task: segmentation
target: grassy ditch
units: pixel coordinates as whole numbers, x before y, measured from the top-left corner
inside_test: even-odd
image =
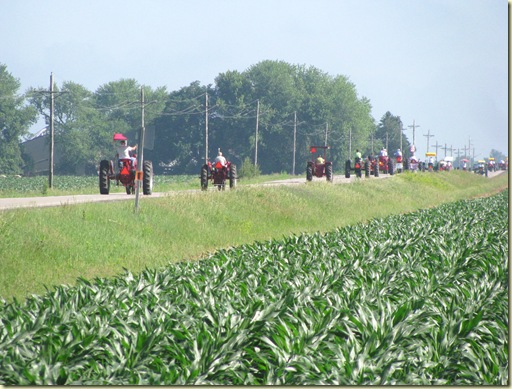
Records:
[[[507,190],[489,197],[456,201],[415,212],[374,218],[322,233],[299,234],[219,250],[202,261],[171,264],[158,270],[148,269],[137,275],[127,271],[114,277],[94,280],[80,279],[75,287],[61,286],[43,296],[34,296],[21,303],[0,304],[0,384],[13,385],[81,384],[86,385],[180,385],[184,384],[253,385],[508,385],[508,194]],[[251,199],[252,209],[268,209],[258,217],[269,227],[290,218],[302,225],[298,230],[319,222],[310,218],[322,207],[310,210],[321,199],[330,203],[324,210],[322,223],[330,223],[345,215],[343,206],[331,207],[334,203],[367,192],[379,193],[387,205],[383,213],[400,209],[391,200],[396,189],[411,184],[406,177],[372,183],[362,183],[335,188],[327,185],[202,195],[198,204],[211,203],[205,212],[219,222],[218,200]],[[445,198],[466,193],[436,176],[423,195],[413,192],[421,206],[428,206],[428,198]],[[145,203],[142,219],[155,220],[153,205],[166,217],[177,212],[176,198]],[[296,203],[307,206],[289,214],[281,209]],[[237,221],[241,214],[228,207],[228,218]],[[152,235],[138,230],[139,244]],[[188,220],[199,229],[199,212]],[[60,218],[71,210],[65,209],[56,217]],[[360,217],[373,213],[361,210]],[[96,264],[109,259],[105,254]]]
[[[0,297],[10,300],[14,297],[22,299],[33,293],[38,294],[55,285],[73,284],[78,277],[92,278],[117,275],[125,268],[136,274],[146,268],[158,268],[177,261],[199,259],[218,249],[305,232],[322,232],[378,217],[408,212],[437,205],[441,203],[488,194],[508,187],[507,176],[503,174],[492,179],[462,172],[452,172],[444,174],[404,174],[381,180],[363,179],[350,184],[331,185],[325,182],[276,187],[238,187],[235,191],[192,193],[174,192],[163,198],[141,198],[139,214],[134,214],[132,202],[69,205],[51,208],[23,209],[0,212],[0,267]]]

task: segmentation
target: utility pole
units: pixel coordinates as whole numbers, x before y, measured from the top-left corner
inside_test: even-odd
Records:
[[[436,146],[435,144],[436,152],[436,159],[438,154],[438,149],[441,148],[442,148],[441,145],[440,146],[436,140]]]
[[[457,162],[457,168],[460,169],[460,155],[461,153],[460,148],[457,148],[456,151],[458,164]]]
[[[209,163],[208,162],[208,116],[208,94],[206,91],[205,98],[205,164]]]
[[[352,152],[351,151],[351,126],[349,129],[349,158],[347,159],[351,159]]]
[[[325,135],[324,146],[327,146],[327,142],[328,128],[328,121],[326,124]]]
[[[388,145],[389,138],[388,133],[387,131],[386,134],[386,150],[389,148]]]
[[[259,100],[257,100],[257,107],[256,124],[255,143],[255,160],[254,165],[257,166],[258,148],[258,135],[259,117],[259,109],[260,105],[259,104]]]
[[[54,88],[53,71],[50,77],[50,145],[49,150],[50,148],[49,155],[49,176],[48,187],[53,188],[54,163]]]
[[[413,120],[413,125],[410,125],[407,127],[411,128],[412,126],[413,130],[413,145],[415,145],[415,131],[416,127],[420,127],[420,125],[416,125],[415,122],[415,120]]]
[[[429,129],[428,132],[429,133],[422,135],[426,137],[427,137],[427,152],[429,152],[429,139],[432,137],[434,137],[433,133],[431,136],[430,131]]]
[[[293,143],[293,158],[292,171],[292,175],[295,175],[295,171],[296,155],[296,133],[297,123],[297,119],[296,110],[294,113],[294,124]]]
[[[136,183],[135,204],[135,212],[139,209],[140,188],[142,184],[143,176],[143,152],[144,148],[145,126],[145,115],[144,108],[145,104],[144,97],[144,87],[142,84],[141,89],[141,127],[139,139],[140,140],[140,144],[138,148],[137,159]]]

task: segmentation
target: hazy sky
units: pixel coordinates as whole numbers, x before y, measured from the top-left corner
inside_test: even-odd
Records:
[[[333,76],[344,75],[355,85],[359,96],[368,98],[373,106],[372,114],[377,124],[387,111],[401,117],[405,127],[417,123],[415,136],[419,154],[425,155],[427,143],[426,133],[430,130],[430,152],[435,144],[462,149],[470,143],[477,157],[487,157],[492,148],[508,154],[508,0],[28,0],[0,0],[0,61],[14,77],[20,80],[23,93],[30,87],[48,87],[52,71],[58,87],[65,81],[74,81],[93,91],[105,83],[128,77],[153,88],[166,86],[168,91],[176,90],[198,80],[202,85],[213,84],[216,76],[229,70],[243,71],[263,60],[281,60],[291,64],[313,66]],[[405,134],[412,141],[412,128]],[[438,155],[444,156],[444,150],[438,149]]]

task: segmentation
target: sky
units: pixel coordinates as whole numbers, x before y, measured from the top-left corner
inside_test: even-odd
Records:
[[[201,85],[214,85],[216,76],[227,71],[244,71],[263,60],[276,60],[295,65],[312,66],[333,76],[343,75],[353,83],[359,96],[370,100],[373,117],[378,124],[387,111],[403,120],[406,138],[415,142],[419,156],[425,155],[429,141],[429,151],[435,151],[435,145],[461,150],[468,147],[477,159],[487,157],[493,148],[508,155],[509,142],[508,103],[508,0],[71,0],[0,0],[0,63],[7,65],[7,71],[21,83],[20,94],[32,87],[49,88],[51,72],[58,87],[68,80],[77,83],[93,92],[106,83],[129,78],[154,89],[165,86],[170,93],[198,80]],[[41,121],[30,130],[35,133],[45,125]],[[445,156],[445,150],[438,147],[438,156]]]

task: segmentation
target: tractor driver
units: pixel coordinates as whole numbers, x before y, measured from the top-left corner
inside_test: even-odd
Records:
[[[358,158],[360,160],[362,159],[362,155],[360,151],[358,150],[360,149],[356,149],[355,157],[357,162]]]
[[[317,164],[324,164],[325,162],[325,161],[321,155],[319,154],[316,160]]]
[[[132,162],[132,167],[134,167],[135,169],[136,163],[136,158],[132,157],[129,152],[135,151],[137,149],[137,145],[133,146],[134,147],[128,146],[127,147],[127,142],[126,140],[122,140],[117,148],[117,153],[116,155],[118,159],[130,159]]]
[[[218,154],[218,155],[215,160],[215,165],[218,162],[220,162],[223,168],[224,167],[225,167],[227,163],[226,159],[223,155],[221,151],[219,149]]]

